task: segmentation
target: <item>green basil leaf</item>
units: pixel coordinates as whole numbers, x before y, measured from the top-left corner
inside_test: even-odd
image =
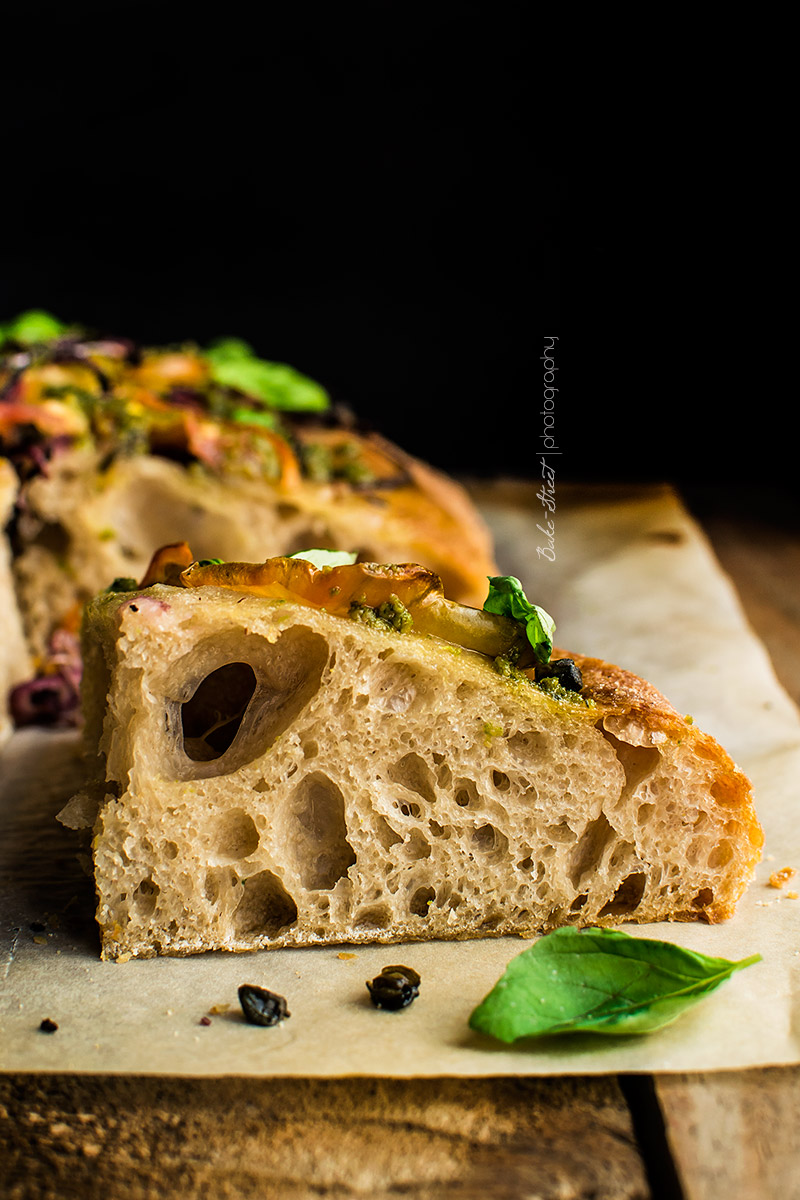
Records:
[[[556,626],[552,617],[542,608],[529,602],[518,578],[510,576],[489,577],[489,593],[484,603],[484,610],[499,615],[511,617],[525,624],[527,636],[538,659],[545,663],[549,661],[553,647],[553,640]]]
[[[607,1034],[643,1034],[655,1031],[677,1019],[687,1008],[719,986],[736,971],[762,960],[760,954],[738,961],[710,957],[663,941],[634,937],[617,930],[566,927],[544,936],[510,962],[502,978],[474,1011],[469,1019],[470,1028],[509,1043],[519,1038],[579,1032]]]
[[[29,310],[0,326],[0,345],[7,341],[26,346],[41,343],[58,338],[68,331],[69,327],[50,314],[42,310]]]
[[[357,558],[357,553],[320,549],[311,549],[296,553],[288,557],[306,560],[319,569],[326,567],[354,564]]]
[[[294,411],[323,411],[329,407],[330,401],[328,394],[322,386],[286,364],[272,362],[258,358],[248,344],[240,339],[226,338],[213,344],[203,352],[211,367],[211,376],[215,382],[242,392],[276,409]]]

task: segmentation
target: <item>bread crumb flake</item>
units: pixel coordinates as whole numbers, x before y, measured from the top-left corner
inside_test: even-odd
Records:
[[[788,866],[772,873],[769,878],[768,882],[771,887],[779,889],[783,887],[787,881],[795,875],[795,869]]]

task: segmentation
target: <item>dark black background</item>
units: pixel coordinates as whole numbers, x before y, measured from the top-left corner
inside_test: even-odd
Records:
[[[673,194],[638,165],[638,135],[620,150],[614,127],[579,146],[549,119],[568,97],[550,89],[545,104],[529,5],[318,4],[278,8],[223,4],[204,17],[200,8],[141,2],[85,5],[57,14],[18,16],[6,25],[5,109],[1,319],[29,306],[44,306],[64,319],[153,343],[238,335],[265,357],[291,362],[401,445],[456,473],[538,475],[543,335],[559,335],[558,477],[581,480],[667,479],[703,483],[736,479],[736,440],[730,421],[731,399],[715,390],[707,329],[697,338],[695,299],[711,283],[702,259],[675,238]]]

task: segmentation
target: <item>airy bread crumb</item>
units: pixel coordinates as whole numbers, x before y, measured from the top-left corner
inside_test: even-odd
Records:
[[[686,722],[651,686],[614,666],[578,657],[586,688],[572,700],[554,697],[526,681],[505,679],[481,654],[453,649],[435,637],[379,630],[311,607],[207,587],[188,590],[158,584],[139,594],[99,596],[88,608],[83,644],[87,752],[94,776],[71,811],[88,823],[87,797],[94,797],[93,852],[103,956],[112,959],[205,951],[541,933],[560,925],[608,925],[623,921],[722,920],[731,914],[760,856],[762,837],[746,778],[714,740]]]

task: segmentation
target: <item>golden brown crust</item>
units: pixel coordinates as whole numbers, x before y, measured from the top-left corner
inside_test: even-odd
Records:
[[[644,717],[655,718],[670,725],[672,733],[684,720],[671,703],[654,685],[622,667],[600,659],[560,649],[554,647],[551,658],[571,657],[581,672],[585,692],[599,705],[616,712],[640,715]]]
[[[387,540],[394,539],[398,546],[415,547],[417,560],[441,576],[445,595],[466,604],[482,607],[488,593],[488,577],[500,573],[495,560],[491,534],[463,485],[406,452],[377,433],[361,434],[348,430],[347,439],[361,447],[368,462],[373,455],[381,458],[383,479],[376,484],[359,487],[339,482],[334,503],[359,507],[380,506],[382,535]],[[389,464],[395,469],[390,475]]]
[[[614,732],[607,726],[619,720],[642,728],[643,733],[654,745],[668,739],[684,744],[708,765],[712,778],[710,788],[718,804],[730,813],[730,819],[740,824],[751,852],[741,869],[742,891],[761,855],[765,837],[754,806],[751,781],[716,739],[696,727],[690,718],[679,713],[672,704],[655,686],[631,672],[599,659],[554,649],[553,658],[572,657],[581,672],[584,686],[583,694],[593,700],[599,711],[598,724],[608,732]],[[699,916],[712,924],[728,919],[735,909],[735,900],[716,899],[694,911],[675,915],[675,920],[696,920]]]

